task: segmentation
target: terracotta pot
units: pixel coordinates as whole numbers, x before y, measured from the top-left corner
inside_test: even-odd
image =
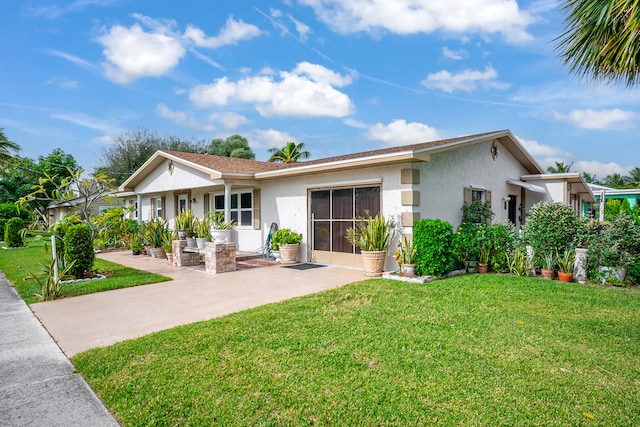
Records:
[[[481,274],[486,274],[488,271],[488,264],[484,263],[478,263],[477,266],[478,272]]]
[[[566,273],[559,271],[558,272],[558,276],[560,281],[563,282],[572,282],[573,278],[573,273]]]
[[[162,259],[166,259],[166,251],[162,248],[160,247],[152,249],[155,251],[156,255],[157,258]]]
[[[380,277],[383,275],[384,269],[387,253],[386,251],[361,251],[364,267],[364,273],[366,277]]]
[[[167,254],[167,259],[169,262],[173,262],[173,253],[167,253],[166,256]]]
[[[547,280],[553,280],[554,278],[554,270],[542,269],[541,268],[541,273],[543,278]]]
[[[280,246],[281,264],[284,265],[297,263],[297,259],[299,244],[285,244]]]

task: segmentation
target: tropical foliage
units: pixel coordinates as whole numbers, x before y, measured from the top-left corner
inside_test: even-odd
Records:
[[[281,148],[271,148],[267,151],[273,155],[269,158],[269,162],[286,163],[295,163],[301,160],[306,159],[310,157],[310,152],[304,150],[304,143],[286,142],[285,146]]]
[[[6,168],[7,164],[14,159],[14,154],[11,152],[16,152],[20,150],[20,146],[17,144],[9,140],[5,135],[2,128],[0,128],[0,167]]]
[[[349,242],[364,251],[387,251],[396,232],[397,224],[395,220],[391,218],[385,219],[383,216],[377,215],[374,217],[360,217],[356,219],[354,227],[348,229],[346,236]]]
[[[248,140],[240,135],[236,134],[224,139],[214,139],[209,146],[206,153],[213,155],[227,157],[248,159],[255,160],[255,154],[250,147]]]

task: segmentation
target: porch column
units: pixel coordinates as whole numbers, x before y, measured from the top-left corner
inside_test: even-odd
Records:
[[[231,220],[230,206],[231,206],[231,185],[229,184],[224,184],[225,193],[224,194],[224,218],[225,222],[227,222]]]
[[[142,198],[140,194],[137,194],[136,197],[137,197],[136,201],[137,205],[137,221],[140,226],[142,223]]]

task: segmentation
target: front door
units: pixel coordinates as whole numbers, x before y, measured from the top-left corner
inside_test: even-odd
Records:
[[[359,250],[349,243],[346,237],[347,230],[354,226],[356,218],[369,215],[374,216],[380,213],[380,185],[372,186],[352,187],[314,190],[310,191],[310,207],[311,259],[314,262],[351,267],[362,268],[362,263]]]
[[[513,224],[517,226],[517,196],[513,195],[509,195],[508,206],[508,220]]]
[[[179,196],[178,194],[177,209],[177,213],[179,214],[183,212],[185,212],[189,210],[188,201],[188,195],[186,194],[180,194]]]

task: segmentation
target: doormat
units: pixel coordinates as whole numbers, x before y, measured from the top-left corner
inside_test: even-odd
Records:
[[[288,268],[298,270],[306,270],[324,267],[326,267],[326,265],[317,264],[303,263],[299,264],[287,266],[281,266],[284,268]]]

